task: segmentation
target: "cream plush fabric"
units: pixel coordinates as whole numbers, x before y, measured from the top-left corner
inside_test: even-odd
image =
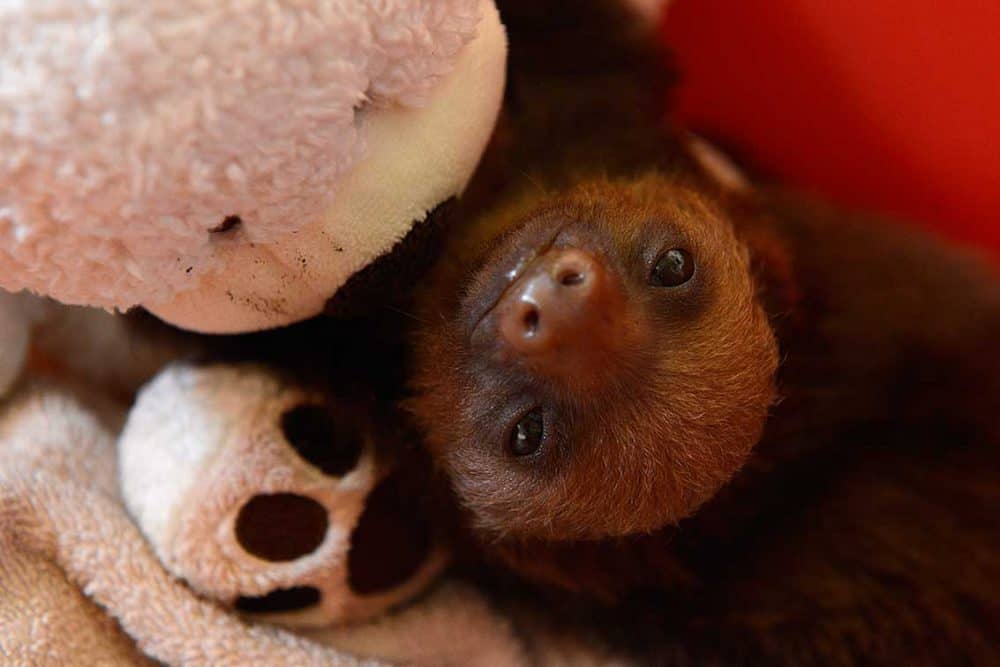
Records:
[[[492,0],[100,0],[11,0],[0,4],[0,287],[13,292],[24,288],[70,303],[123,309],[141,303],[180,326],[203,331],[246,331],[284,324],[314,315],[350,274],[385,252],[434,206],[463,189],[493,128],[503,86],[506,44]]]

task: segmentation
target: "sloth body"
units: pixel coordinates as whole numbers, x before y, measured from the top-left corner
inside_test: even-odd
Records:
[[[668,655],[679,664],[748,659],[832,663],[987,659],[997,627],[1000,531],[997,526],[1000,425],[1000,283],[994,270],[929,239],[878,221],[848,215],[779,191],[728,192],[703,174],[690,158],[683,135],[661,123],[655,73],[661,66],[624,12],[605,2],[582,2],[555,18],[531,2],[498,3],[509,30],[512,56],[508,100],[494,141],[468,193],[449,212],[454,227],[442,259],[417,294],[412,396],[407,402],[436,464],[452,486],[477,556],[531,581],[615,601],[638,589],[658,591],[643,655]]]

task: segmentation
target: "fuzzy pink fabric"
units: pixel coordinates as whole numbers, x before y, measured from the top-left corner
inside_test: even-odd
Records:
[[[265,244],[301,228],[329,206],[331,184],[364,154],[366,119],[381,108],[420,105],[474,36],[480,12],[479,0],[100,0],[8,0],[0,4],[0,287],[13,291],[25,288],[69,302],[114,307],[161,301],[216,267],[210,231],[231,214],[242,218],[239,241]]]

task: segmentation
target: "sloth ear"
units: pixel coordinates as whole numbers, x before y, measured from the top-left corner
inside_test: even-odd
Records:
[[[681,139],[689,157],[717,196],[722,206],[729,214],[738,235],[747,246],[750,256],[750,268],[757,288],[758,296],[775,330],[781,335],[786,335],[801,327],[803,314],[799,308],[800,296],[799,282],[795,275],[794,258],[786,243],[776,231],[775,221],[763,207],[753,182],[747,172],[715,144],[694,133],[686,132]]]
[[[685,132],[683,140],[684,145],[689,155],[705,177],[725,194],[746,194],[753,190],[752,184],[746,172],[725,152],[716,145],[697,134],[692,132]]]
[[[651,27],[658,25],[668,7],[670,0],[625,0],[625,4],[631,8],[640,18],[645,24]]]
[[[749,249],[751,270],[758,288],[758,295],[769,317],[776,326],[787,327],[794,319],[800,294],[794,274],[794,267],[791,253],[775,230],[774,222],[767,213],[760,208],[752,180],[744,169],[717,145],[692,132],[685,132],[683,141],[688,154],[705,179],[715,188],[723,205],[731,214],[737,233]]]

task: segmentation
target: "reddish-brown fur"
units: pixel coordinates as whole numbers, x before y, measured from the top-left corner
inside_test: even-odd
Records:
[[[585,1],[552,13],[542,2],[500,2],[511,36],[511,85],[503,121],[478,177],[453,212],[458,227],[444,258],[420,296],[413,399],[408,404],[466,514],[476,550],[485,559],[531,580],[620,602],[613,618],[642,613],[630,631],[612,634],[644,660],[666,663],[929,664],[996,661],[1000,473],[1000,281],[994,271],[927,238],[773,190],[737,195],[719,190],[687,158],[682,134],[662,126],[656,112],[656,60],[626,16],[609,2]],[[545,226],[569,221],[572,243],[586,245],[620,273],[634,316],[615,355],[545,389],[561,408],[565,436],[545,455],[527,463],[504,456],[504,427],[525,394],[541,391],[519,369],[473,353],[462,318],[487,306],[510,259],[538,242]],[[704,270],[696,290],[666,302],[641,288],[643,253],[658,231],[693,248]],[[596,617],[565,610],[564,622],[590,627]],[[642,603],[626,601],[636,588],[658,591]]]
[[[475,518],[476,528],[499,538],[508,534],[555,539],[603,537],[649,531],[681,519],[716,492],[741,464],[759,436],[773,399],[773,378],[777,362],[776,343],[749,272],[749,254],[717,210],[697,194],[656,175],[621,183],[592,178],[565,193],[544,196],[542,205],[523,214],[517,205],[501,209],[522,223],[515,240],[564,224],[559,238],[576,245],[586,241],[625,275],[629,313],[613,330],[618,339],[610,351],[592,341],[588,362],[543,382],[514,363],[496,363],[470,344],[469,333],[456,312],[424,314],[430,325],[422,331],[417,383],[421,390],[412,407],[427,429],[429,450],[445,465],[460,497]],[[684,292],[649,289],[646,262],[631,257],[639,247],[648,248],[651,262],[660,246],[681,243],[701,258],[700,274]],[[522,399],[546,402],[554,437],[532,461],[513,460],[502,447],[513,411],[526,406]],[[471,278],[437,277],[442,282],[471,285],[473,309],[499,270],[490,264]],[[506,214],[495,223],[506,229]],[[459,233],[456,245],[469,244]]]

